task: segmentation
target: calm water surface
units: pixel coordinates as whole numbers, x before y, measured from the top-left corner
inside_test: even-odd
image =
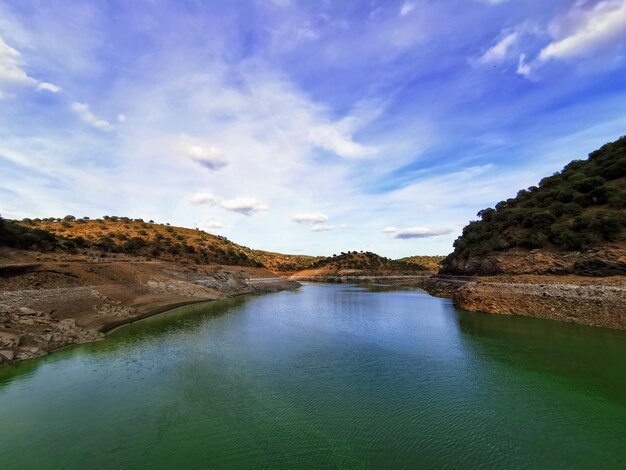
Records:
[[[626,468],[626,333],[535,319],[477,314],[456,310],[448,300],[432,297],[420,291],[389,291],[350,286],[310,284],[300,290],[187,307],[122,328],[100,343],[67,349],[43,359],[0,369],[0,469],[322,468]]]

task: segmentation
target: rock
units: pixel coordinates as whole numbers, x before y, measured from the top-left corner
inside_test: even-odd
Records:
[[[76,320],[68,318],[69,319],[64,319],[59,321],[58,324],[58,328],[62,331],[69,331],[75,328],[76,324]]]
[[[41,335],[41,337],[40,337],[43,342],[49,343],[51,340],[53,335],[49,333],[47,334]]]
[[[22,307],[20,308],[19,309],[19,313],[22,315],[36,315],[42,312],[39,312],[33,309],[26,307]]]
[[[3,331],[0,331],[0,345],[4,345],[6,347],[15,347],[19,346],[21,340],[21,336],[17,334]]]
[[[34,325],[35,321],[33,319],[29,318],[24,318],[26,319],[21,319],[20,318],[19,323],[25,325],[30,326]]]
[[[8,361],[9,361],[13,360],[15,355],[13,351],[9,350],[0,350],[0,356],[1,356]]]

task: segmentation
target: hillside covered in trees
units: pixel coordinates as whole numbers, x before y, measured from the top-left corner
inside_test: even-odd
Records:
[[[622,268],[626,274],[626,267],[619,252],[625,247],[626,207],[626,136],[593,152],[587,160],[573,160],[563,170],[541,180],[538,185],[519,191],[517,196],[498,203],[495,207],[482,210],[478,213],[480,220],[469,223],[454,244],[454,251],[443,263],[442,273],[459,274],[494,274],[505,269],[494,265],[493,256],[516,249],[520,251],[538,249],[545,252],[560,252],[570,255],[574,252],[593,253],[602,248],[612,247],[609,260],[596,260],[601,264],[608,262],[614,265],[613,273],[620,275]],[[482,260],[489,260],[488,269]]]

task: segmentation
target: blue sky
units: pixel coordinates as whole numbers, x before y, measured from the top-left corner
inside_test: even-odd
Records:
[[[448,253],[464,225],[480,210],[517,193],[571,161],[626,133],[626,0],[354,0],[250,0],[246,1],[124,0],[0,0],[0,214],[7,218],[122,215],[205,229],[252,247],[292,253],[329,254],[352,249],[371,250],[390,257]]]

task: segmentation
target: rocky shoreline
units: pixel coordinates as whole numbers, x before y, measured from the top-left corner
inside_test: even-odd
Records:
[[[500,276],[473,278],[435,277],[427,279],[420,287],[434,295],[451,298],[456,306],[467,311],[528,316],[570,322],[599,327],[626,330],[626,279],[622,277],[598,278],[587,278],[576,276]]]
[[[248,294],[256,294],[297,288],[300,284],[277,276],[262,268],[248,268],[232,266],[189,266],[170,262],[138,260],[131,258],[122,258],[115,260],[86,259],[82,257],[63,256],[43,258],[33,262],[0,264],[0,366],[42,356],[69,345],[102,340],[106,332],[116,327],[187,304],[227,298]]]

